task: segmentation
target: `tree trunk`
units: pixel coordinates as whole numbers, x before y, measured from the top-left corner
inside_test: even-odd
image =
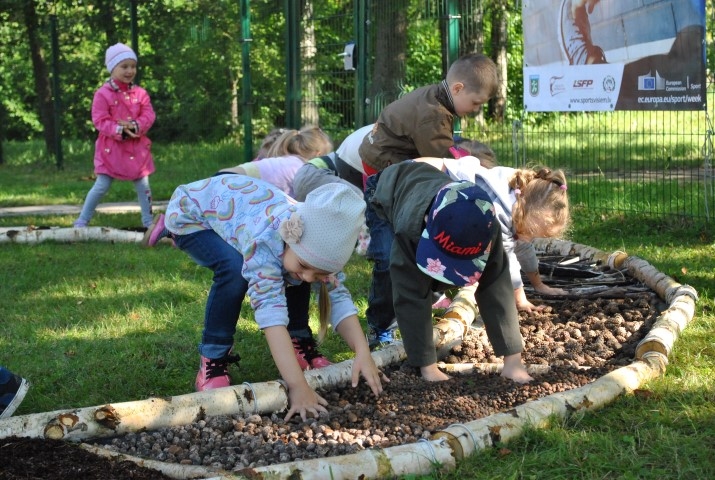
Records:
[[[484,30],[483,26],[484,20],[483,1],[465,0],[460,0],[459,6],[462,17],[460,32],[460,53],[463,54],[483,52],[484,44]]]
[[[368,95],[372,102],[372,116],[376,118],[383,107],[397,99],[400,92],[400,85],[404,79],[406,58],[407,32],[407,23],[406,6],[404,1],[393,0],[389,2],[377,2],[371,15],[375,22],[375,58],[373,69],[372,82],[369,89]]]
[[[113,0],[98,0],[96,7],[98,12],[96,16],[98,29],[105,33],[106,47],[113,45],[119,41],[116,26],[114,20],[114,6],[116,2]]]
[[[5,108],[4,104],[0,101],[0,165],[4,165],[3,144],[5,139],[6,119]]]
[[[492,7],[491,13],[492,25],[492,35],[491,39],[492,49],[492,58],[495,62],[498,68],[499,90],[496,96],[489,101],[488,110],[489,117],[501,123],[504,119],[506,110],[507,84],[508,77],[507,68],[508,61],[507,56],[507,27],[508,11],[506,2],[503,0],[498,0]]]
[[[306,0],[303,4],[302,16],[301,20],[303,28],[303,33],[301,39],[302,65],[303,74],[302,86],[303,90],[302,115],[302,125],[319,125],[320,120],[319,115],[318,101],[319,97],[317,85],[316,64],[315,58],[317,49],[316,44],[314,21],[314,8],[312,0]]]
[[[43,133],[47,151],[53,155],[57,154],[55,147],[55,131],[56,129],[52,93],[47,65],[40,38],[40,28],[37,16],[35,0],[29,0],[24,3],[23,14],[27,32],[33,68],[35,91],[37,98],[40,120],[43,126]]]

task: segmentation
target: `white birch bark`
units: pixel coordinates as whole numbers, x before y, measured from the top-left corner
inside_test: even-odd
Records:
[[[207,416],[253,413],[261,414],[284,410],[287,405],[287,397],[285,387],[278,381],[250,384],[246,383],[219,389],[164,398],[158,397],[135,401],[72,409],[61,410],[11,417],[0,421],[0,439],[11,436],[61,439],[77,441],[81,440],[114,436],[142,430],[155,430],[161,428],[187,424]]]
[[[65,243],[76,242],[99,241],[113,243],[141,243],[144,233],[117,229],[108,227],[61,228],[38,229],[34,229],[30,227],[5,227],[0,229],[0,244],[5,243],[22,243],[35,244],[47,241],[53,241]]]

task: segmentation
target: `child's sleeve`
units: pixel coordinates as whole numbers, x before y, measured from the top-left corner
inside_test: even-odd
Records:
[[[254,310],[254,316],[258,326],[262,329],[273,326],[288,326],[288,314],[284,280],[282,276],[281,261],[274,253],[274,249],[262,242],[241,252],[244,257],[244,266],[241,272],[236,272],[237,275],[243,275],[248,282],[248,294],[251,306]]]
[[[94,95],[91,109],[92,121],[99,134],[112,138],[118,141],[122,139],[122,129],[117,122],[112,116],[109,100],[102,92],[100,88]]]
[[[261,175],[259,166],[260,162],[264,162],[264,159],[251,162],[247,162],[239,165],[244,171],[246,175],[255,178],[260,179]]]
[[[345,276],[342,271],[335,275],[336,282],[328,287],[328,291],[331,303],[331,325],[335,331],[341,321],[350,316],[358,313],[357,309],[354,304],[349,290],[344,286]]]
[[[539,264],[535,249],[531,242],[527,242],[517,241],[514,250],[521,269],[525,272],[529,273],[538,271],[538,264]]]
[[[154,122],[155,122],[156,116],[155,112],[151,103],[150,97],[146,91],[142,88],[140,98],[141,109],[140,113],[135,120],[138,125],[138,134],[144,135],[152,127]]]

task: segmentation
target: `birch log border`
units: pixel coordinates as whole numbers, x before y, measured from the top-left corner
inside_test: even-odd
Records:
[[[229,480],[245,478],[300,479],[325,479],[381,478],[412,474],[428,474],[436,470],[452,470],[457,462],[475,452],[518,437],[526,427],[542,428],[555,418],[565,418],[577,412],[595,410],[611,403],[619,396],[633,392],[645,382],[663,375],[668,365],[668,356],[680,333],[694,317],[697,293],[692,287],[679,284],[638,257],[630,257],[623,252],[606,253],[592,247],[558,240],[535,240],[536,250],[549,254],[573,255],[615,268],[623,268],[656,292],[669,306],[659,317],[648,335],[639,343],[634,361],[582,387],[532,401],[508,411],[463,424],[455,424],[435,433],[431,439],[384,449],[370,449],[344,456],[293,462],[227,473],[196,466],[167,466],[160,462],[140,459],[88,445],[82,447],[104,456],[118,456],[161,471],[177,479],[196,479]],[[244,384],[216,390],[161,399],[154,398],[141,401],[13,417],[0,421],[0,438],[14,435],[44,437],[50,426],[60,423],[61,438],[76,440],[115,435],[139,429],[157,429],[166,421],[172,425],[189,423],[197,417],[232,413],[271,413],[287,408],[287,394],[281,381]],[[315,388],[345,384],[350,380],[352,359],[323,369],[306,372],[307,381]],[[448,343],[463,334],[463,322],[445,320],[435,332],[436,341]],[[398,344],[373,353],[376,363],[381,367],[404,359],[404,348]],[[471,368],[500,368],[473,364]]]
[[[142,400],[16,416],[0,420],[0,439],[12,436],[57,439],[76,441],[117,436],[129,433],[188,424],[208,416],[240,414],[268,414],[285,410],[288,404],[287,389],[281,380],[265,382],[248,383],[207,391],[168,397],[154,397]],[[353,360],[347,360],[321,369],[304,372],[308,383],[315,389],[348,384],[351,380]],[[383,367],[405,358],[404,349],[401,345],[394,345],[372,354],[377,366]]]
[[[47,228],[19,227],[1,227],[0,232],[0,244],[8,243],[36,244],[48,241],[53,241],[63,243],[72,243],[94,241],[113,243],[141,243],[144,233],[105,227],[94,227],[72,228],[55,227]]]

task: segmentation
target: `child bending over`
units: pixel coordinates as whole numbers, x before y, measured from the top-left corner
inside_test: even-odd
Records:
[[[422,377],[432,382],[450,378],[438,369],[433,334],[432,308],[433,292],[477,284],[475,299],[485,324],[486,332],[496,355],[505,357],[501,375],[521,384],[532,380],[521,361],[523,346],[510,276],[508,258],[503,246],[500,226],[493,201],[485,190],[471,182],[454,180],[431,166],[421,162],[405,161],[388,167],[376,176],[375,189],[368,192],[367,198],[377,215],[390,225],[394,235],[390,256],[389,271],[392,279],[394,308],[409,364],[420,369]]]
[[[343,284],[344,276],[341,271],[350,258],[364,214],[364,201],[350,189],[337,183],[315,189],[302,203],[295,201],[267,182],[241,175],[220,175],[178,187],[167,206],[166,228],[178,247],[185,252],[199,265],[212,269],[214,276],[206,307],[202,340],[199,346],[200,364],[195,387],[199,391],[229,386],[231,382],[228,372],[229,363],[238,361],[239,356],[233,352],[233,340],[243,298],[247,293],[258,324],[263,331],[281,376],[288,385],[290,405],[286,420],[298,413],[305,421],[308,413],[315,415],[326,411],[327,401],[309,387],[294,353],[287,327],[291,310],[306,305],[286,292],[305,283],[316,283],[320,286],[321,318],[320,340],[325,335],[328,320],[355,353],[352,381],[356,387],[361,373],[376,396],[382,392],[381,378],[389,382],[378,370],[371,356],[349,292]]]

